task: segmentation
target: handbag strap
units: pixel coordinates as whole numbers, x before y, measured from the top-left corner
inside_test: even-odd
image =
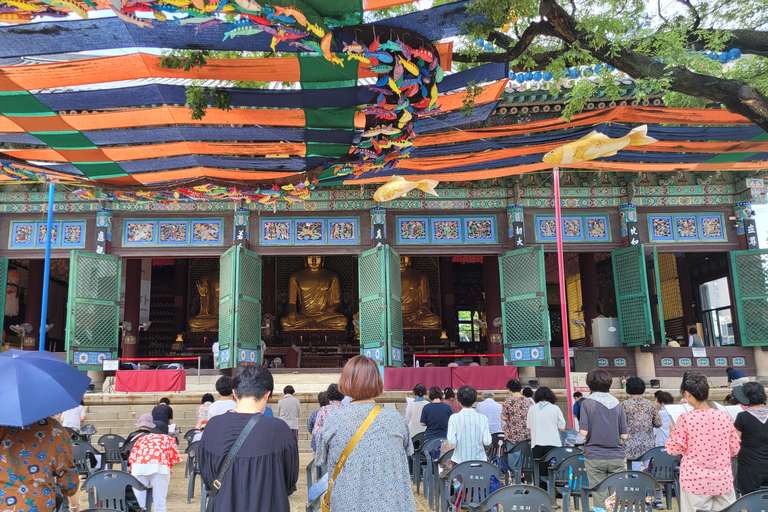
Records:
[[[341,455],[337,463],[333,475],[329,478],[328,487],[322,502],[326,502],[326,506],[329,506],[330,502],[330,496],[333,484],[344,464],[356,445],[373,422],[382,408],[382,406],[377,404],[373,408],[347,445]]]
[[[243,429],[233,445],[220,465],[217,477],[213,482],[213,488],[209,491],[208,502],[206,508],[206,512],[210,511],[213,500],[220,489],[228,470],[237,454],[255,425],[259,421],[263,415],[262,413],[257,413],[252,415],[248,422]]]

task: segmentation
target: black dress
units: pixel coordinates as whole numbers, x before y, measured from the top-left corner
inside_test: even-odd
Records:
[[[297,442],[285,421],[263,416],[254,427],[233,462],[212,505],[212,512],[264,512],[290,512],[288,496],[295,491],[299,472],[299,459]],[[211,489],[222,462],[252,415],[232,412],[211,418],[207,424],[200,442],[199,461],[202,478],[208,489]]]
[[[742,494],[747,494],[758,490],[761,486],[768,485],[768,422],[760,419],[747,410],[736,415],[735,428],[742,433],[741,438],[741,445],[738,455],[737,487]],[[765,419],[768,415],[763,409],[762,415]]]

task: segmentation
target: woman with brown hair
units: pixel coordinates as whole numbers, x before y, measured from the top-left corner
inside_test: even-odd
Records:
[[[328,415],[317,437],[317,447],[315,463],[320,466],[327,465],[329,474],[333,475],[328,491],[331,511],[344,512],[366,512],[372,510],[394,510],[408,512],[416,512],[407,459],[414,452],[406,421],[395,409],[383,408],[373,400],[383,392],[383,383],[377,364],[370,358],[359,355],[352,358],[343,369],[338,386],[341,393],[353,399],[342,413]],[[362,435],[355,444],[353,439],[360,431]]]

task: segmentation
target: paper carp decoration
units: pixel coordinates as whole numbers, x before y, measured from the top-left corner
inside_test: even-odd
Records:
[[[374,194],[373,199],[378,202],[384,202],[393,200],[403,196],[412,190],[417,189],[434,196],[438,196],[435,188],[439,182],[432,180],[422,180],[417,182],[407,181],[402,176],[392,176],[387,182],[376,190]]]
[[[613,139],[604,134],[593,131],[579,140],[562,145],[545,154],[541,161],[554,165],[563,165],[591,160],[598,158],[615,155],[620,150],[630,146],[641,146],[658,142],[653,138],[647,136],[647,125],[643,125],[633,129],[624,137]]]

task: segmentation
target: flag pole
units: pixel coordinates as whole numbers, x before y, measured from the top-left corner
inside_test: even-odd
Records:
[[[42,297],[39,344],[39,350],[44,352],[45,348],[49,288],[51,257],[52,237],[53,217],[55,190],[55,184],[52,179],[48,181],[49,187],[48,198],[47,224],[44,269]],[[61,232],[56,235],[61,237]]]
[[[573,403],[570,362],[569,331],[569,325],[564,264],[563,241],[563,228],[561,210],[560,187],[560,177],[559,168],[555,166],[553,177],[556,229],[558,274],[561,311],[562,331],[564,354],[565,382],[567,406],[567,423],[570,428],[573,428],[573,417],[572,413]]]

